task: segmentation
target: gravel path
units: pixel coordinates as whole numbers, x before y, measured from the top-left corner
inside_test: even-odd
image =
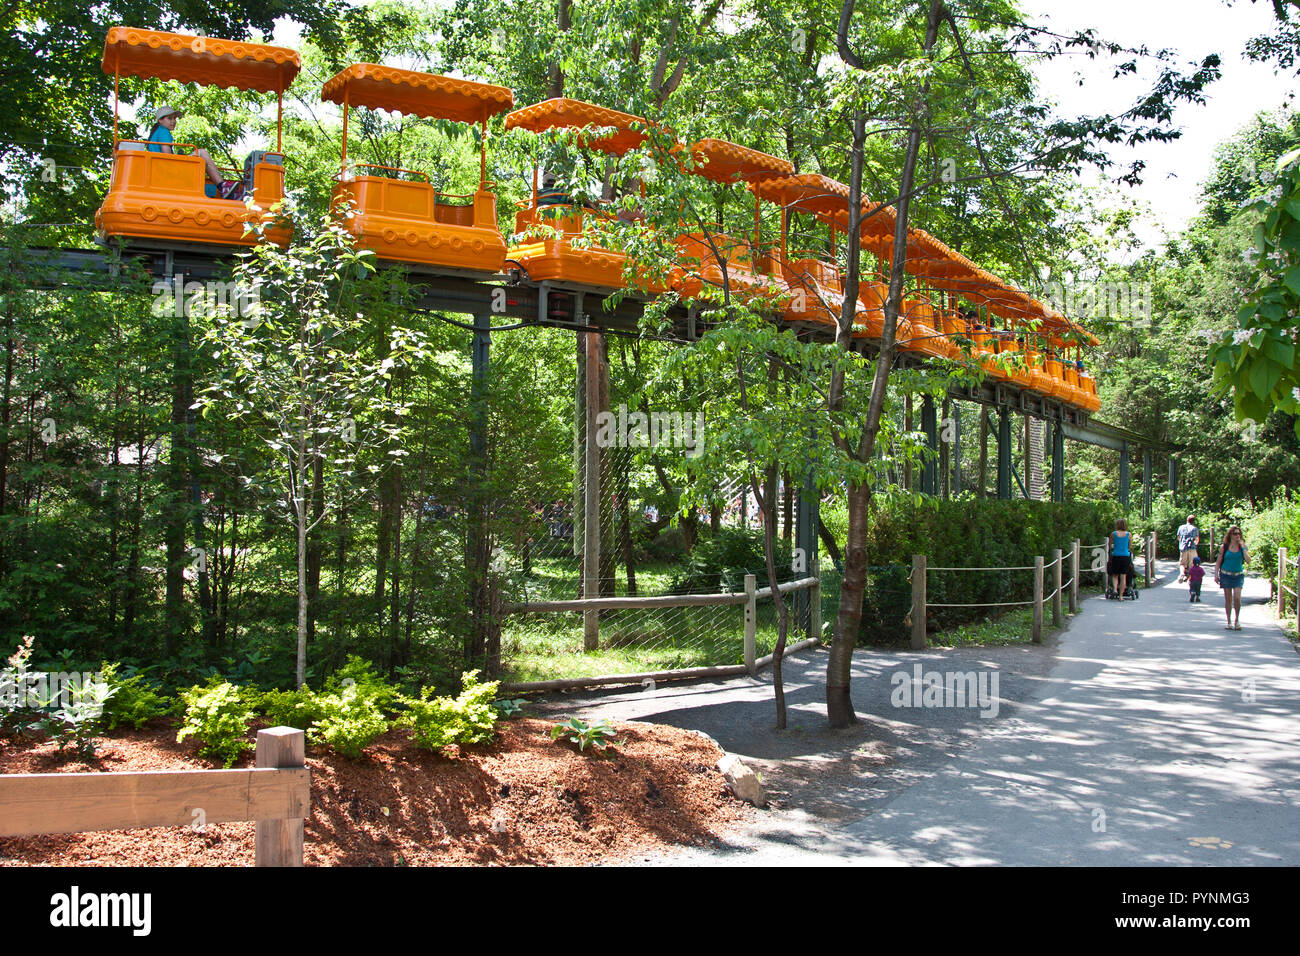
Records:
[[[694,849],[645,860],[678,864],[976,864],[1053,865],[1300,864],[1300,657],[1270,616],[1266,581],[1247,579],[1241,631],[1225,631],[1221,592],[1208,580],[1202,605],[1190,605],[1173,562],[1161,562],[1159,579],[1136,603],[1086,599],[1081,614],[1041,647],[938,649],[922,652],[857,652],[852,691],[861,722],[844,732],[825,728],[823,690],[826,652],[805,653],[785,663],[790,729],[775,732],[770,671],[758,678],[559,697],[541,706],[545,714],[649,720],[704,731],[761,772],[775,806],[754,825],[716,849]],[[923,695],[928,673],[974,675],[990,696],[964,700],[936,691]],[[901,694],[914,689],[913,707]]]

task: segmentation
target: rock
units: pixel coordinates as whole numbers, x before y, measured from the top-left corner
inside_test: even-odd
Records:
[[[726,754],[719,761],[717,765],[719,771],[723,774],[729,788],[735,797],[761,808],[766,806],[766,797],[763,785],[755,773],[733,754]]]

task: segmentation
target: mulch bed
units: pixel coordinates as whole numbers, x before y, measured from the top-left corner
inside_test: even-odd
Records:
[[[623,860],[671,846],[709,844],[754,812],[731,797],[716,764],[722,752],[706,739],[670,726],[644,723],[615,723],[622,744],[612,758],[591,757],[549,737],[550,721],[522,718],[499,723],[496,743],[435,753],[415,748],[406,729],[392,730],[376,740],[356,763],[323,748],[308,748],[307,764],[312,772],[312,812],[305,824],[305,863],[320,866],[483,865],[576,865]],[[0,865],[107,866],[241,866],[254,864],[254,823],[209,824],[200,833],[186,826],[0,839]],[[0,741],[0,773],[36,773],[197,769],[220,766],[195,756],[192,741],[176,744],[174,725],[162,720],[140,731],[123,730],[101,739],[97,756],[88,762],[58,752],[52,743]]]

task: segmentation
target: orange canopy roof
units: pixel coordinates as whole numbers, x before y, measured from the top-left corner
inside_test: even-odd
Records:
[[[162,79],[264,92],[283,92],[299,72],[301,65],[299,54],[288,48],[248,42],[153,31],[124,27],[115,27],[108,30],[101,66],[106,73]]]
[[[819,174],[800,174],[760,180],[751,185],[751,189],[761,198],[792,209],[817,214],[830,221],[836,212],[843,211],[847,214],[849,186]]]
[[[646,133],[633,127],[652,125],[644,118],[580,101],[564,98],[554,98],[511,112],[506,119],[506,129],[522,128],[537,133],[552,129],[582,129],[588,127],[612,128],[613,132],[601,136],[583,137],[580,142],[585,147],[620,156],[644,144],[648,138]]]
[[[795,166],[789,161],[721,139],[704,139],[695,143],[690,150],[696,164],[691,171],[695,174],[722,183],[731,183],[792,174]]]
[[[327,81],[321,89],[321,99],[343,105],[345,98],[351,106],[363,106],[431,118],[447,119],[476,124],[513,106],[513,92],[507,88],[467,80],[367,63],[352,64]]]

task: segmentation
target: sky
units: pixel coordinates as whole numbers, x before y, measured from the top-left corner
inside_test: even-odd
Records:
[[[1207,102],[1203,106],[1183,104],[1174,112],[1173,121],[1183,134],[1175,142],[1112,147],[1112,158],[1126,165],[1138,157],[1146,162],[1142,187],[1117,187],[1116,201],[1145,203],[1153,213],[1139,228],[1139,236],[1150,246],[1158,246],[1165,235],[1176,235],[1198,211],[1199,186],[1209,175],[1215,147],[1249,122],[1261,110],[1272,111],[1291,102],[1300,83],[1293,74],[1275,73],[1271,66],[1247,61],[1243,54],[1247,39],[1272,31],[1274,21],[1270,0],[1236,0],[1231,6],[1223,0],[1089,0],[1085,3],[1056,0],[1021,0],[1027,22],[1068,34],[1091,26],[1101,37],[1126,46],[1166,47],[1178,51],[1180,62],[1199,61],[1212,52],[1220,53],[1222,76],[1207,89]],[[1054,101],[1064,115],[1120,113],[1131,107],[1154,74],[1154,63],[1139,71],[1146,81],[1130,77],[1113,79],[1113,62],[1107,56],[1089,60],[1085,54],[1071,53],[1036,65],[1041,92]]]

